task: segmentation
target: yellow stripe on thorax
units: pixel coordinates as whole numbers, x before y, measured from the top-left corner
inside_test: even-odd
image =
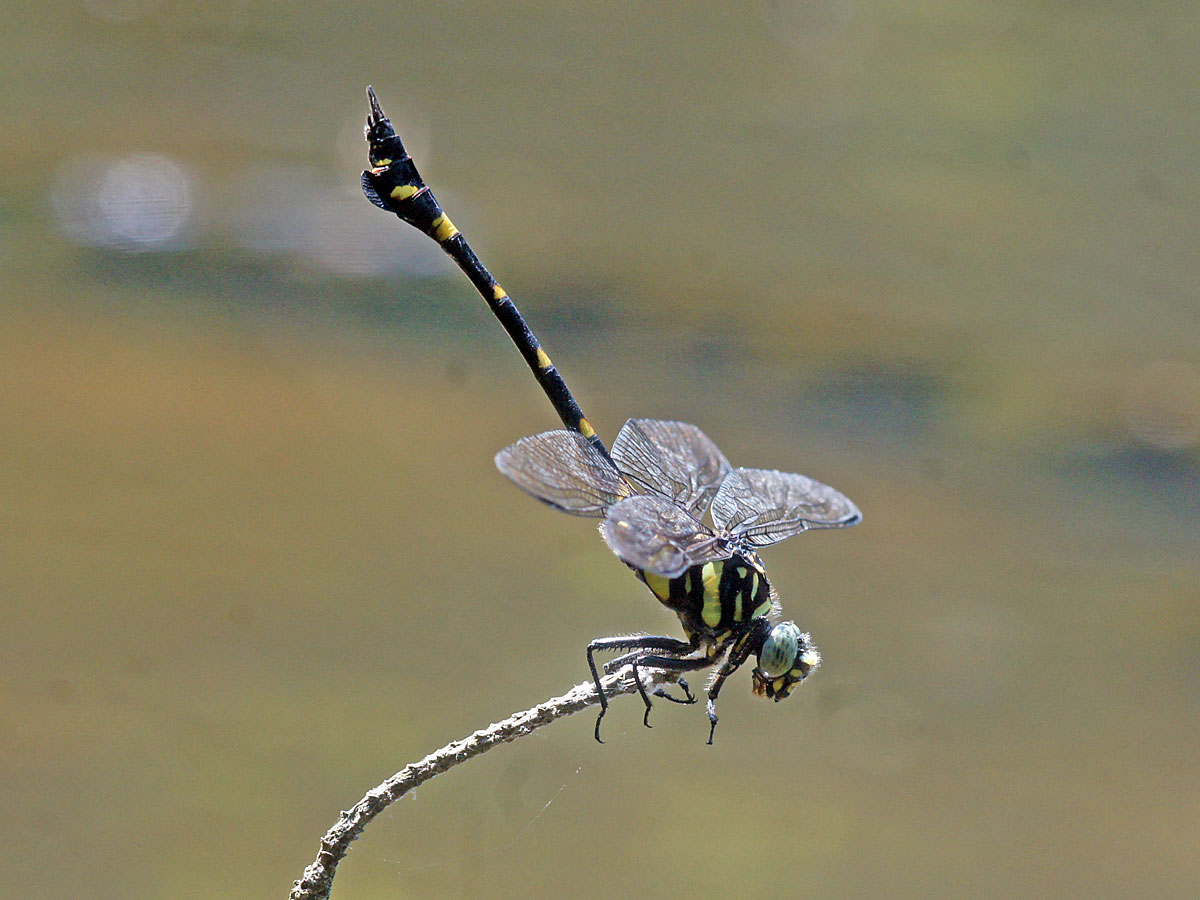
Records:
[[[722,621],[722,606],[720,594],[720,587],[722,564],[711,562],[705,564],[702,568],[699,576],[703,586],[703,603],[701,611],[701,620],[711,628],[716,628]]]
[[[650,589],[661,602],[668,602],[670,595],[670,583],[671,579],[648,571],[643,570],[642,575],[645,582]]]

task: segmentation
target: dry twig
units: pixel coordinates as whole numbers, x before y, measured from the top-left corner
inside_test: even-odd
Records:
[[[568,692],[478,731],[467,738],[449,744],[419,761],[407,766],[370,791],[351,810],[343,811],[338,821],[322,838],[318,855],[294,884],[289,900],[328,900],[337,866],[351,844],[374,817],[403,795],[434,777],[496,746],[530,734],[539,727],[597,704],[600,699],[591,681],[578,685]],[[608,697],[631,693],[637,689],[630,667],[626,667],[601,679]],[[659,672],[642,668],[644,683],[657,680]]]

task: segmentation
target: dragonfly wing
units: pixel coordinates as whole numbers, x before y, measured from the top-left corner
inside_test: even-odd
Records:
[[[633,490],[617,470],[579,432],[556,430],[524,438],[496,454],[495,461],[499,470],[519,487],[536,498],[560,510],[574,515],[600,517],[610,507],[633,494]]]
[[[858,523],[862,516],[855,504],[834,488],[802,475],[769,470],[737,468],[725,478],[712,503],[712,515],[717,527],[758,547],[775,543],[802,531],[815,528],[847,527]]]
[[[671,578],[677,577],[690,567],[714,560],[728,558],[731,554],[726,541],[715,534],[695,517],[671,501],[657,495],[638,495],[620,501],[609,509],[601,528],[605,540],[616,555],[629,565]]]
[[[612,448],[612,456],[620,470],[640,488],[667,497],[696,517],[701,517],[731,466],[717,446],[696,426],[681,422],[646,419],[629,419],[622,428]]]

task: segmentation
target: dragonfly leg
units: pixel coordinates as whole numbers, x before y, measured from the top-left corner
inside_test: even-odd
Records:
[[[666,687],[660,687],[654,692],[653,696],[662,698],[675,703],[686,705],[695,704],[698,699],[692,694],[688,682],[681,675],[676,682],[683,690],[685,697],[682,699],[674,696],[666,691]]]
[[[707,714],[710,721],[710,733],[707,743],[712,745],[718,718],[715,711],[715,704],[720,691],[723,684],[728,677],[745,663],[753,649],[754,643],[753,635],[755,631],[753,625],[747,632],[744,639],[735,644],[722,663],[712,681],[707,692],[708,697],[706,707]]]
[[[598,742],[603,743],[600,737],[600,723],[607,711],[608,701],[604,693],[594,656],[596,651],[629,651],[602,666],[606,674],[628,664],[633,664],[636,687],[647,708],[647,718],[651,703],[637,669],[639,661],[654,653],[667,653],[673,656],[655,657],[675,662],[679,661],[678,657],[693,652],[696,647],[689,642],[665,636],[618,636],[593,640],[587,647],[587,658],[590,671],[599,696],[600,710],[597,717],[594,735]],[[672,669],[671,665],[659,667]]]
[[[710,666],[713,662],[705,657],[689,657],[683,658],[652,655],[642,655],[631,662],[645,707],[643,722],[646,727],[651,727],[648,719],[652,705],[644,690],[640,688],[641,682],[639,667],[644,666],[671,672],[680,672],[693,671]]]

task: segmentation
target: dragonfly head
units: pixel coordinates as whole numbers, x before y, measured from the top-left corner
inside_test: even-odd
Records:
[[[820,665],[820,653],[811,641],[809,634],[801,632],[794,622],[785,622],[772,626],[765,637],[757,655],[758,662],[752,673],[752,689],[754,694],[778,701],[789,695],[794,686],[804,680],[811,671]]]

